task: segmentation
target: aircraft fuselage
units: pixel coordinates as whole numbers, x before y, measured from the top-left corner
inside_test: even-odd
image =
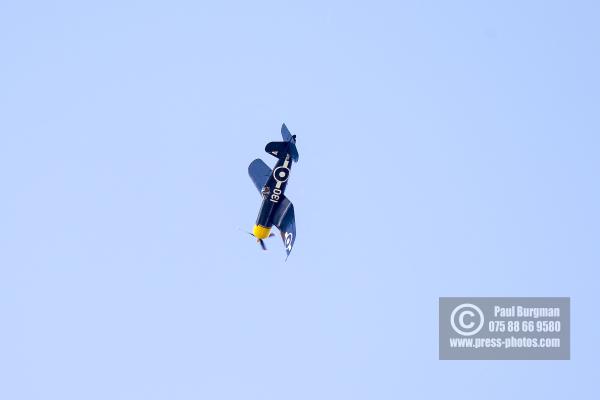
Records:
[[[290,173],[292,162],[289,154],[287,154],[284,160],[279,158],[270,176],[265,185],[262,192],[263,198],[254,229],[253,234],[258,238],[264,239],[269,236],[271,227],[273,226],[273,218],[276,210],[283,200],[285,191]]]

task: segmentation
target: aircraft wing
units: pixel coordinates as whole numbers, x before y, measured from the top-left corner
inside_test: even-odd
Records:
[[[275,213],[273,223],[279,230],[286,250],[287,256],[289,256],[294,244],[296,236],[296,231],[294,209],[293,205],[286,196],[281,195],[282,199]]]
[[[271,168],[265,163],[260,159],[256,159],[248,166],[248,171],[249,175],[257,189],[260,195],[262,189],[265,185],[267,181],[271,174]]]

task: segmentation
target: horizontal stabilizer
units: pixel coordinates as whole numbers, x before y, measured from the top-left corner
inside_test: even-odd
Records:
[[[289,153],[290,157],[294,162],[298,162],[298,154],[296,146],[294,142],[271,142],[266,145],[265,150],[268,153],[279,159],[285,159]]]
[[[286,125],[284,124],[283,124],[281,129],[281,133],[283,140],[287,142],[288,141],[295,140],[289,131]]]

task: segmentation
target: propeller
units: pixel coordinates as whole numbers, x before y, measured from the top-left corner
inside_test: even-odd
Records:
[[[264,242],[265,241],[261,239],[257,239],[257,243],[258,241],[260,245],[263,250],[265,251],[267,250],[266,246]]]
[[[259,243],[262,249],[266,251],[267,249],[263,239],[256,238],[256,237],[253,233],[246,231],[245,231],[240,228],[242,231],[257,239],[257,243]],[[275,236],[272,232],[271,234],[270,232],[269,237],[271,237]]]

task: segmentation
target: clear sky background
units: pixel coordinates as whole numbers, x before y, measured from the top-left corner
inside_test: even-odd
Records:
[[[229,2],[153,1],[3,1],[0,8],[0,399],[416,399],[599,398],[600,189],[599,184],[600,47],[599,6],[594,1]],[[438,361],[438,296],[572,296],[572,361]],[[261,200],[247,174],[247,165],[256,157],[275,162],[263,149],[267,141],[278,140],[282,121],[298,136],[300,162],[293,167],[287,194],[296,207],[297,243],[287,263],[280,237],[267,240],[268,253],[238,228],[251,230]]]

